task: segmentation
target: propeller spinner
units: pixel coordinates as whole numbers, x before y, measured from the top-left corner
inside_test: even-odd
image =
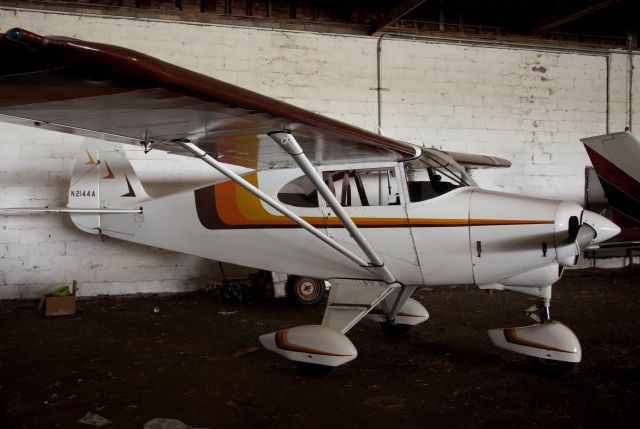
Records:
[[[608,240],[620,233],[620,228],[608,219],[598,214],[587,210],[583,210],[579,220],[577,216],[570,216],[568,224],[568,240],[558,247],[558,258],[561,265],[566,266],[574,266],[579,262],[579,258],[584,252],[588,248]]]

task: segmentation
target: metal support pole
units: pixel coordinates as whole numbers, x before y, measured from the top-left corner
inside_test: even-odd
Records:
[[[628,123],[629,131],[633,133],[633,82],[634,76],[633,78],[634,70],[633,51],[630,47],[628,52],[629,72],[629,82],[628,86],[629,90],[628,95],[629,104],[628,119]]]
[[[349,215],[340,204],[306,156],[300,146],[292,135],[284,132],[276,132],[268,135],[288,153],[289,153],[298,165],[313,183],[318,191],[333,210],[360,248],[371,262],[372,268],[377,269],[383,281],[388,283],[392,283],[396,281],[394,277],[357,227]]]
[[[393,322],[398,313],[400,309],[416,290],[419,287],[415,286],[406,286],[402,285],[400,289],[396,298],[390,310],[387,311],[387,308],[382,308],[387,314],[389,321]]]
[[[605,109],[606,117],[606,134],[610,134],[610,98],[611,76],[612,54],[610,53],[605,57],[606,65],[606,111]]]
[[[358,265],[371,271],[378,275],[377,267],[373,267],[365,261],[326,235],[322,233],[316,228],[272,198],[254,186],[239,175],[211,156],[206,152],[190,142],[175,142],[196,157],[201,159],[218,171],[260,199],[309,232],[351,260]]]
[[[377,47],[377,87],[378,115],[378,119],[377,123],[378,129],[378,134],[383,134],[382,129],[382,44],[383,38],[390,33],[385,33],[378,38]]]

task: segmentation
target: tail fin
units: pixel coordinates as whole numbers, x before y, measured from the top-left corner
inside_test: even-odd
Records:
[[[631,132],[622,132],[582,139],[611,207],[640,222],[640,142]]]
[[[613,221],[622,228],[622,234],[617,238],[621,241],[640,241],[640,141],[631,132],[620,132],[611,134],[581,139],[585,146],[601,184],[613,213]]]
[[[81,146],[76,159],[69,189],[69,198],[67,207],[78,209],[84,208],[99,209],[107,208],[114,209],[134,208],[139,203],[150,199],[132,167],[121,145],[87,138]],[[91,233],[98,234],[100,229],[100,213],[71,213],[71,219],[79,229]]]

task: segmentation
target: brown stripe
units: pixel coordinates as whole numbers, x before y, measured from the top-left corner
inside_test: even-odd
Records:
[[[517,334],[516,330],[512,328],[508,329],[504,329],[504,335],[507,342],[514,344],[530,347],[541,349],[561,352],[566,353],[574,353],[574,352],[553,347],[543,344],[535,342],[520,338]]]
[[[194,191],[195,202],[197,215],[200,222],[206,229],[214,230],[223,229],[229,229],[231,228],[227,225],[219,218],[216,207],[216,201],[215,197],[214,186],[208,186]]]

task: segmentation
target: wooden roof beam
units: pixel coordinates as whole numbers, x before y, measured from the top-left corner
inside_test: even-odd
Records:
[[[575,12],[563,17],[546,23],[533,30],[533,32],[541,32],[548,31],[583,17],[594,13],[618,3],[623,0],[605,0],[593,5],[585,8]]]
[[[399,19],[416,8],[427,0],[404,0],[389,9],[388,11],[381,13],[376,22],[372,26],[369,32],[370,35],[377,36],[381,34],[387,26],[398,19]]]

